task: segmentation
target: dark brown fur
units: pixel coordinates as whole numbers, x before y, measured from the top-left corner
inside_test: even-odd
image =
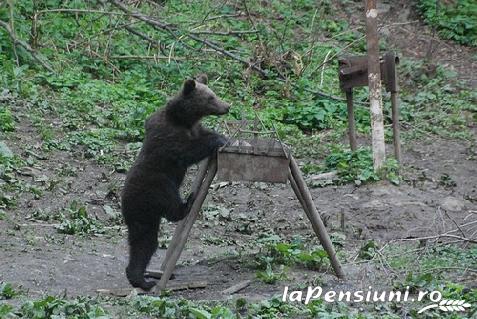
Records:
[[[167,103],[166,107],[157,111],[150,116],[145,125],[146,131],[142,148],[136,160],[127,175],[122,195],[122,211],[128,230],[128,237],[130,249],[129,263],[126,269],[127,278],[133,286],[148,290],[154,286],[155,282],[149,282],[144,279],[144,273],[148,264],[158,245],[157,238],[161,217],[165,217],[168,221],[179,221],[187,215],[193,195],[189,195],[188,200],[184,202],[178,192],[188,167],[213,154],[217,148],[225,144],[225,138],[215,132],[201,126],[200,121],[204,116],[226,114],[229,109],[229,105],[217,98],[215,94],[206,86],[207,80],[206,76],[202,76],[196,81],[187,79],[181,92]]]

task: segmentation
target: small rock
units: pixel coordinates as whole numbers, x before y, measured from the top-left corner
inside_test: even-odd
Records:
[[[441,203],[441,208],[442,208],[448,211],[456,212],[461,211],[464,209],[465,205],[462,200],[460,200],[454,197],[446,197]]]
[[[365,209],[385,209],[388,205],[384,201],[378,200],[373,200],[363,203],[361,207]]]
[[[321,180],[319,181],[327,180],[331,181],[337,179],[338,177],[338,172],[336,171],[333,171],[325,173],[311,175],[310,178],[311,180],[316,181]]]
[[[0,142],[0,156],[7,157],[5,158],[9,158],[13,157],[13,153],[10,149],[6,144],[5,142],[1,141]]]
[[[359,200],[360,198],[358,195],[354,194],[350,194],[352,193],[343,195],[345,197],[349,197],[355,200]]]
[[[35,177],[40,175],[41,173],[42,172],[34,168],[30,167],[25,167],[19,171],[19,174],[26,176]]]

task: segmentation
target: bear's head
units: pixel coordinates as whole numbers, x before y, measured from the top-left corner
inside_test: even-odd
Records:
[[[229,104],[221,100],[207,85],[208,80],[207,75],[201,74],[195,80],[191,79],[186,80],[180,93],[168,103],[168,114],[174,118],[176,122],[190,126],[194,125],[197,122],[204,116],[213,115],[222,115],[227,114],[230,108]]]

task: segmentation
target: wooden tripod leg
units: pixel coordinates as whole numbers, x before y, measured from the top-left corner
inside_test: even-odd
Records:
[[[400,134],[399,111],[398,92],[391,92],[392,112],[392,117],[393,135],[394,149],[395,157],[399,164],[402,164],[401,149]]]
[[[179,241],[178,239],[182,233],[185,226],[186,217],[178,223],[176,227],[175,232],[166,252],[166,254],[159,270],[163,272],[166,266],[166,262],[170,259],[172,253],[176,248]],[[201,162],[199,170],[196,178],[191,188],[191,193],[194,194],[194,202],[197,197],[197,195],[205,177],[206,176],[209,162],[208,158]]]
[[[356,151],[357,147],[356,133],[355,122],[354,112],[353,99],[353,91],[351,87],[350,89],[346,90],[347,109],[348,121],[348,133],[350,145],[352,151]]]
[[[183,222],[183,228],[176,238],[172,248],[168,258],[165,262],[163,275],[156,289],[156,293],[162,291],[166,288],[169,279],[182,252],[192,227],[198,216],[201,207],[206,197],[209,188],[214,178],[217,171],[217,160],[215,156],[209,159],[207,170],[207,173],[203,182],[200,187],[189,213]]]
[[[291,187],[304,210],[308,218],[310,219],[309,215],[309,211],[305,201],[304,200],[301,194],[297,184],[296,184],[295,180],[290,172],[288,177],[290,182]]]
[[[312,225],[314,231],[318,237],[322,246],[328,255],[332,266],[336,274],[340,279],[345,277],[340,263],[336,256],[336,253],[332,244],[325,226],[315,206],[308,188],[302,176],[297,163],[291,155],[290,160],[291,180],[290,178],[291,185],[297,197],[303,205],[303,208]],[[300,199],[301,196],[302,202]]]

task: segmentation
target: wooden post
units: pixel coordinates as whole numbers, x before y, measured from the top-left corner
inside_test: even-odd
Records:
[[[161,265],[160,270],[163,272],[166,266],[167,262],[170,258],[172,253],[176,248],[179,241],[178,239],[181,235],[184,229],[185,225],[186,218],[178,223],[176,227],[175,232],[166,252],[166,256],[165,256]],[[198,193],[204,179],[207,173],[209,161],[208,157],[200,163],[200,165],[197,176],[191,188],[191,193],[197,198]]]
[[[379,48],[377,28],[377,18],[378,12],[376,8],[376,0],[366,0],[366,26],[367,40],[368,62],[368,80],[371,118],[372,132],[372,144],[374,169],[377,170],[381,168],[385,161],[385,151],[384,130],[382,104],[381,87],[380,62],[379,57]]]
[[[167,250],[172,252],[165,254],[170,256],[165,260],[164,271],[160,281],[156,288],[156,292],[160,292],[166,288],[169,279],[182,252],[193,225],[199,214],[202,205],[206,197],[209,188],[214,178],[217,171],[217,160],[216,155],[209,159],[207,167],[207,173],[204,180],[201,184],[191,208],[190,212],[181,224],[183,224],[181,230],[173,240],[173,241]]]
[[[336,253],[334,249],[325,226],[315,206],[310,192],[301,174],[299,167],[294,158],[290,155],[290,169],[293,181],[290,180],[293,189],[298,198],[302,197],[304,205],[303,208],[312,225],[313,229],[318,237],[322,246],[328,255],[332,266],[336,274],[340,278],[344,278],[345,276],[340,263],[336,256]]]
[[[354,112],[353,99],[353,93],[352,88],[346,90],[347,109],[348,117],[348,133],[350,145],[352,151],[356,151],[357,147],[356,135],[355,122]]]
[[[394,149],[395,157],[400,165],[402,161],[401,154],[400,130],[399,115],[398,92],[391,92],[392,114],[393,133],[393,137]]]

